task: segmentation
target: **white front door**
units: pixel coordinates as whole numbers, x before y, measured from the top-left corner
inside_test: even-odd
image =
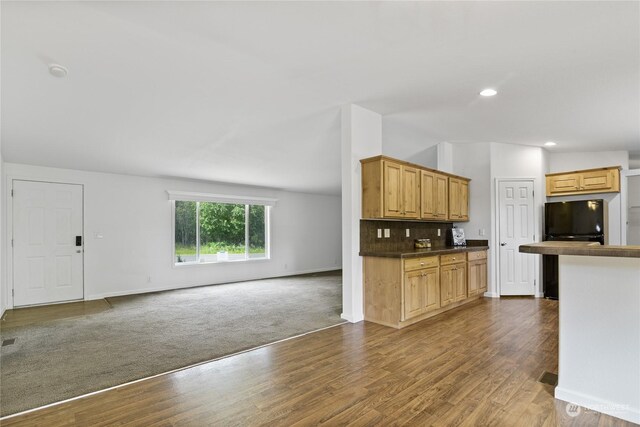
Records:
[[[83,190],[81,185],[13,180],[13,272],[14,306],[32,305],[83,299]]]
[[[535,278],[534,263],[536,255],[520,253],[518,249],[520,245],[534,242],[534,214],[533,181],[521,181],[502,181],[498,182],[499,200],[499,263],[500,295],[535,295]]]

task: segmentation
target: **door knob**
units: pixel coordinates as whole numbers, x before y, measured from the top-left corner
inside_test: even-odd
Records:
[[[507,243],[505,242],[501,242],[500,245],[502,246],[506,246]]]

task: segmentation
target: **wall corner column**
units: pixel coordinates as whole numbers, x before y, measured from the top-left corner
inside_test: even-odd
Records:
[[[343,285],[343,311],[340,317],[354,323],[364,320],[363,299],[363,282],[362,259],[359,255],[361,206],[361,170],[360,159],[382,154],[382,115],[352,104],[342,106],[341,125],[341,145],[342,153],[341,160],[342,182],[342,238],[343,270],[342,277]]]

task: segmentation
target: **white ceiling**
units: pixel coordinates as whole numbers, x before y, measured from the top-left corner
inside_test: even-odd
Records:
[[[308,192],[339,193],[340,184],[340,106],[352,102],[383,114],[385,148],[400,144],[417,153],[438,142],[503,142],[538,146],[551,139],[564,151],[640,150],[640,11],[638,2],[439,2],[278,3],[148,2],[1,2],[2,148],[5,161],[68,168],[152,176],[171,176],[268,186]],[[70,69],[67,79],[49,76],[47,63],[57,62]],[[500,92],[495,98],[479,99],[478,90],[493,86]]]

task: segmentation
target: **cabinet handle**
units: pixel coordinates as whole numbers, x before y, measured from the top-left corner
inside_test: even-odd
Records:
[[[425,263],[424,262],[420,262],[420,265],[423,266],[424,266]]]

